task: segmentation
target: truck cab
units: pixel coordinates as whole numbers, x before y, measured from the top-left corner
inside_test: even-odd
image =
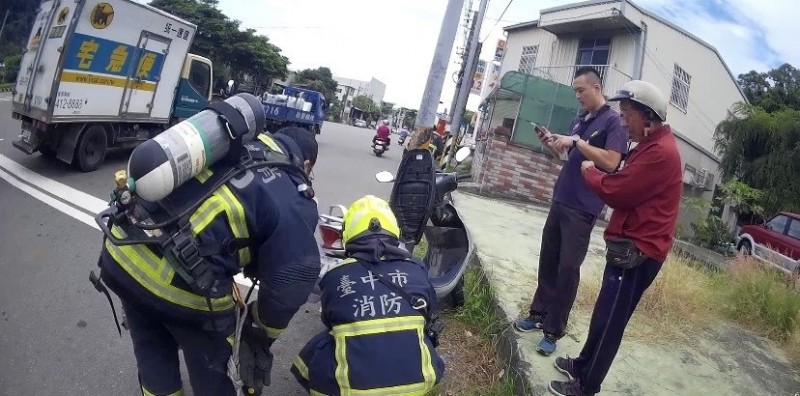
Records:
[[[212,99],[213,83],[213,66],[211,61],[207,58],[195,54],[189,53],[186,57],[181,74],[179,83],[177,89],[173,111],[173,122],[177,121],[181,121],[194,115],[205,108]]]

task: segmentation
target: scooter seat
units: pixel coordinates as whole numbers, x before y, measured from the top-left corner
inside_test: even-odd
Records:
[[[418,244],[421,240],[424,228],[428,220],[435,196],[435,169],[432,156],[429,150],[423,149],[414,149],[408,151],[403,158],[398,169],[390,198],[390,205],[397,218],[400,229],[400,240],[404,243]]]

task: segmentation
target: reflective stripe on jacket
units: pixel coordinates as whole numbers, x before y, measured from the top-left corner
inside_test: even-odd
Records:
[[[425,334],[425,318],[412,308],[411,304],[377,279],[381,277],[401,287],[406,293],[428,301],[432,309],[436,309],[436,296],[423,264],[415,260],[398,260],[384,261],[368,269],[352,258],[330,268],[320,282],[323,323],[330,329],[315,336],[300,352],[291,369],[297,380],[313,395],[384,395],[389,394],[424,395],[441,379],[445,365]]]

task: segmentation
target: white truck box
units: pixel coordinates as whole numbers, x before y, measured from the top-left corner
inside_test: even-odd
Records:
[[[152,7],[127,0],[89,0],[85,1],[45,0],[41,4],[23,57],[13,99],[13,112],[47,123],[82,122],[168,122],[176,90],[185,60],[196,31],[196,25]]]

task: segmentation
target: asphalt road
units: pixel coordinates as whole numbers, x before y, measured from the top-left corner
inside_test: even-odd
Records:
[[[89,225],[91,209],[106,200],[113,185],[113,172],[126,167],[128,152],[111,153],[102,168],[86,175],[56,160],[47,160],[37,153],[29,157],[11,146],[11,142],[19,133],[19,122],[11,119],[9,95],[0,93],[0,271],[0,394],[70,394],[93,395],[106,394],[139,395],[134,357],[128,333],[124,331],[122,339],[118,336],[106,298],[95,291],[88,281],[88,272],[95,268],[101,241],[101,232]],[[380,170],[396,171],[402,150],[396,144],[381,158],[375,157],[370,150],[371,130],[326,122],[319,137],[320,153],[314,172],[314,184],[321,212],[327,212],[328,205],[347,204],[367,193],[387,198],[392,185],[378,183],[373,175]],[[305,304],[273,347],[275,358],[272,374],[272,385],[264,394],[289,395],[304,394],[288,370],[296,354],[307,340],[323,328],[318,318],[318,304]],[[185,388],[189,388],[184,372]]]

